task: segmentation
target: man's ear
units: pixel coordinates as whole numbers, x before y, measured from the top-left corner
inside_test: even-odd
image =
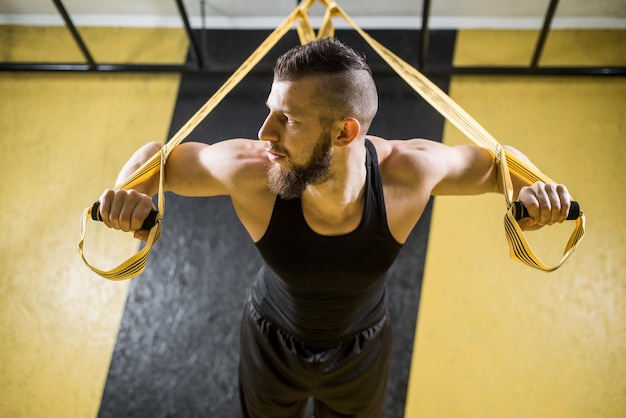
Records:
[[[349,145],[353,141],[358,138],[360,134],[361,128],[360,122],[356,119],[352,117],[347,117],[342,120],[335,123],[333,133],[333,144],[337,146],[344,146]]]

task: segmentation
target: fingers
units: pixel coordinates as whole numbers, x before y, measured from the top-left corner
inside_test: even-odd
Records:
[[[561,211],[558,222],[561,223],[567,219],[571,205],[571,197],[567,189],[564,185],[557,185],[557,191],[561,205]]]
[[[111,228],[127,232],[141,230],[142,224],[154,206],[150,197],[141,193],[131,190],[119,190],[107,189],[100,198],[100,212],[104,223]]]
[[[538,223],[541,225],[551,225],[558,222],[561,214],[562,206],[559,194],[557,191],[557,186],[553,184],[543,184],[543,187],[539,186],[537,188],[537,198],[539,202],[539,215],[540,219]]]
[[[100,207],[99,209],[102,220],[106,225],[111,228],[115,228],[113,224],[110,220],[111,209],[115,191],[111,189],[106,189],[103,193],[99,199],[100,203]]]
[[[532,220],[524,220],[523,225],[529,228],[533,225],[541,226],[550,225],[557,223],[561,223],[566,220],[570,207],[571,197],[567,189],[564,185],[549,184],[538,182],[531,186],[522,188],[519,195],[519,200],[525,205],[528,210],[529,216]]]

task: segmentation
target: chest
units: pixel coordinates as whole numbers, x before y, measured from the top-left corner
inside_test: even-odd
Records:
[[[350,292],[354,287],[367,288],[380,279],[391,266],[402,246],[390,235],[383,217],[372,208],[366,208],[360,221],[356,228],[346,234],[334,236],[320,235],[309,227],[303,215],[299,201],[279,201],[276,205],[272,219],[265,235],[256,245],[267,264],[291,289],[304,292],[316,290],[331,289],[335,292],[343,290]]]
[[[301,205],[302,215],[302,220],[306,223],[306,227],[321,236],[339,236],[348,234],[357,229],[362,221],[364,209],[364,200],[360,199],[348,207],[339,207],[327,210],[322,210],[303,201]]]

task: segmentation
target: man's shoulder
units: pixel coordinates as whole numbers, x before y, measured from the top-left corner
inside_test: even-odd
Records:
[[[436,169],[438,159],[437,152],[433,147],[434,141],[423,139],[389,140],[381,138],[370,138],[371,142],[375,145],[379,156],[379,163],[389,227],[394,237],[400,242],[404,242],[418,220],[427,204],[437,178]]]
[[[442,145],[432,140],[418,138],[397,140],[393,140],[368,136],[368,138],[375,146],[381,168],[387,169],[391,171],[395,171],[400,170],[401,172],[410,171],[409,172],[427,170],[433,158],[436,158],[437,152],[437,148]]]
[[[222,141],[213,145],[218,156],[227,164],[231,179],[236,183],[241,183],[250,186],[264,184],[269,162],[264,145],[261,141],[249,139],[238,138]]]
[[[210,148],[214,148],[217,152],[231,155],[235,155],[249,159],[259,159],[264,156],[267,160],[264,144],[258,140],[243,138],[235,138],[233,139],[226,139],[210,145]]]
[[[258,168],[264,170],[269,161],[264,147],[261,141],[241,138],[224,140],[211,144],[202,144],[200,149],[197,150],[202,161],[219,167],[223,170],[230,172],[246,171],[251,169]]]
[[[262,188],[264,184],[264,176],[267,170],[267,157],[264,153],[263,146],[258,141],[243,139],[231,139],[209,144],[201,142],[185,142],[174,148],[168,158],[167,181],[169,189],[182,195],[209,196],[247,192]]]

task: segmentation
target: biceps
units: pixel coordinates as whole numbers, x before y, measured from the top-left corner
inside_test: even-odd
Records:
[[[165,172],[165,177],[166,189],[180,195],[191,196],[212,196],[224,194],[224,189],[221,182],[213,173],[220,171],[218,154],[217,149],[208,149],[214,147],[201,143],[195,143],[192,142],[179,145],[173,150],[168,159]]]
[[[479,147],[462,145],[464,146],[459,146],[443,148],[440,156],[441,162],[442,176],[440,182],[434,187],[432,195],[471,195],[498,191],[497,178],[497,170],[492,155],[486,150]]]

